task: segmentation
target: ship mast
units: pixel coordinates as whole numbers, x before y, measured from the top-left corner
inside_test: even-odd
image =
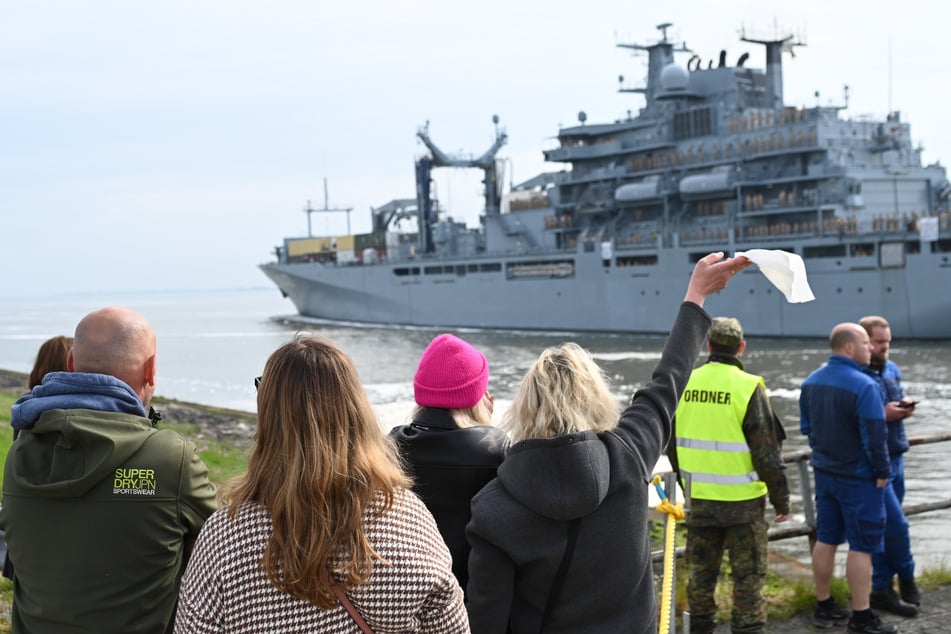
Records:
[[[801,40],[792,35],[779,39],[764,39],[747,36],[745,28],[740,31],[740,41],[764,45],[766,49],[766,107],[772,109],[778,109],[783,107],[784,103],[782,67],[782,53],[787,52],[794,57],[794,47],[804,46]]]
[[[329,207],[328,198],[327,178],[323,178],[324,193],[324,207],[319,209],[312,208],[310,199],[307,201],[307,205],[303,210],[307,215],[308,237],[313,237],[311,223],[311,215],[315,212],[345,212],[347,215],[347,230],[346,235],[351,235],[350,214],[354,207],[336,208]]]
[[[679,44],[679,48],[675,48],[675,43],[667,38],[667,31],[673,23],[665,22],[655,27],[662,32],[661,41],[648,45],[633,43],[618,43],[616,47],[630,49],[636,51],[648,51],[648,75],[645,87],[629,88],[623,86],[624,79],[622,75],[619,79],[620,85],[619,92],[640,93],[645,95],[646,109],[650,110],[655,102],[655,97],[661,84],[660,79],[661,73],[665,67],[674,62],[674,52],[691,52],[684,43]]]

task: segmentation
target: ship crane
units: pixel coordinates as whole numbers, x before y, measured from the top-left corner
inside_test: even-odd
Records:
[[[477,158],[454,157],[447,154],[438,148],[428,134],[428,123],[417,131],[417,136],[430,151],[430,156],[424,156],[416,161],[416,180],[420,251],[424,253],[432,253],[434,249],[431,225],[437,221],[431,193],[431,169],[438,167],[476,168],[484,170],[485,214],[497,216],[500,212],[501,190],[502,183],[498,176],[500,169],[495,155],[507,141],[507,134],[498,127],[499,117],[494,114],[493,121],[496,135],[494,143],[484,154]]]

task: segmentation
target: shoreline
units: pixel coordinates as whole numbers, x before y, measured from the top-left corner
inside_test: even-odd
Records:
[[[162,414],[162,422],[170,424],[184,424],[196,427],[196,437],[216,441],[225,441],[234,443],[236,447],[243,448],[249,446],[255,433],[257,418],[254,413],[171,399],[155,395],[151,404]],[[4,369],[0,369],[0,391],[27,393],[28,374]]]

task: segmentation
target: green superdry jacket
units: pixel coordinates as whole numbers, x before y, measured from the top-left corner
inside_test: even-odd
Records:
[[[21,433],[8,454],[4,475],[0,529],[5,530],[9,554],[15,570],[13,632],[72,633],[171,632],[179,585],[185,562],[185,543],[194,540],[207,517],[216,509],[216,491],[194,446],[174,431],[153,429],[147,417],[82,409],[53,409],[41,414],[34,427]]]

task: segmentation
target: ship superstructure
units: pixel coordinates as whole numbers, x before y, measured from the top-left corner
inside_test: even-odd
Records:
[[[416,198],[395,200],[373,210],[373,230],[369,234],[328,238],[289,238],[277,249],[278,261],[261,267],[304,315],[340,320],[450,327],[665,332],[696,260],[713,251],[735,252],[754,248],[783,249],[803,256],[816,302],[790,305],[753,266],[706,304],[709,312],[737,316],[751,335],[825,337],[834,324],[874,313],[888,317],[895,337],[940,338],[951,337],[951,185],[941,164],[922,166],[921,150],[912,145],[909,125],[896,111],[879,121],[845,118],[843,106],[786,106],[783,93],[783,54],[802,43],[792,37],[759,39],[743,35],[744,42],[766,48],[766,69],[748,68],[746,53],[730,65],[723,52],[715,65],[691,56],[683,67],[674,58],[692,53],[669,39],[665,23],[658,42],[618,45],[648,56],[646,84],[621,91],[643,94],[644,104],[637,113],[609,123],[589,123],[581,112],[578,125],[559,130],[559,147],[545,151],[546,160],[570,167],[538,175],[502,194],[498,152],[508,139],[496,121],[496,142],[478,158],[455,158],[440,151],[425,126],[417,133],[430,152],[416,162]],[[441,213],[430,192],[431,169],[438,167],[471,167],[484,171],[485,208],[478,227],[468,227]],[[402,219],[415,227],[410,233],[393,230]]]

